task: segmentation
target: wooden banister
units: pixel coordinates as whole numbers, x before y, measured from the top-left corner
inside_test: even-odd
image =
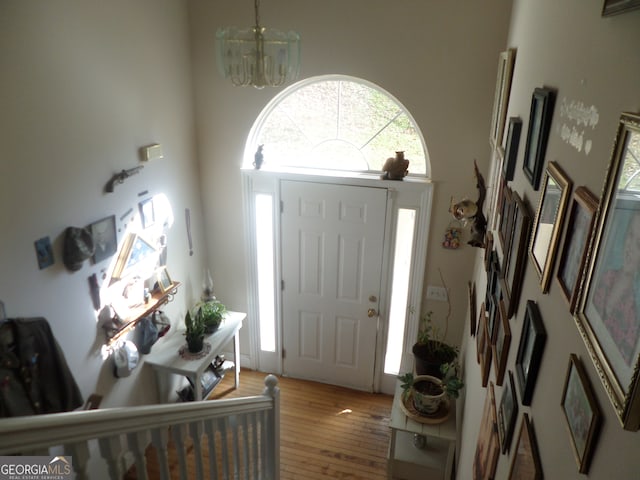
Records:
[[[168,479],[167,444],[172,439],[177,451],[181,478],[186,478],[186,441],[190,438],[193,445],[196,478],[205,478],[205,466],[210,473],[207,478],[244,478],[279,479],[279,393],[276,376],[268,375],[265,379],[265,388],[262,395],[240,398],[172,404],[91,410],[4,419],[0,421],[0,455],[25,454],[45,454],[52,447],[62,447],[65,455],[71,455],[78,478],[92,478],[91,472],[87,470],[90,456],[102,456],[111,478],[122,478],[125,466],[124,458],[127,453],[135,465],[140,479],[147,479],[145,450],[151,444],[156,448],[160,477]],[[88,443],[96,439],[99,452],[93,452]],[[201,441],[207,438],[206,449]],[[208,454],[208,461],[202,461]]]

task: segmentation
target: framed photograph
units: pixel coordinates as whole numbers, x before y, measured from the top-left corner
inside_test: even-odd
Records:
[[[601,415],[585,371],[579,359],[575,354],[571,354],[561,401],[562,408],[566,422],[572,448],[577,464],[580,473],[587,474],[594,446],[600,425]]]
[[[130,232],[125,239],[120,249],[117,260],[112,273],[111,279],[111,283],[121,280],[131,274],[148,275],[152,275],[158,259],[158,253],[155,247],[141,236]]]
[[[602,12],[602,16],[609,16],[627,12],[634,9],[640,8],[640,0],[604,0],[603,8]]]
[[[546,331],[542,322],[538,307],[535,302],[528,300],[526,304],[526,311],[516,359],[516,375],[521,397],[522,404],[526,406],[530,405],[546,340]]]
[[[585,187],[581,186],[575,190],[569,213],[565,238],[556,278],[564,297],[568,301],[570,313],[575,313],[579,288],[588,252],[587,247],[592,229],[598,202],[597,198]]]
[[[511,332],[503,301],[500,301],[498,307],[498,313],[495,325],[494,340],[492,347],[492,354],[496,377],[496,385],[502,386],[508,357],[511,340]]]
[[[503,299],[505,306],[507,317],[510,318],[516,313],[527,261],[527,252],[529,241],[532,221],[529,209],[519,196],[517,192],[512,192],[513,208],[513,219],[512,238],[510,242],[510,251],[507,264],[504,266],[501,278]]]
[[[501,450],[503,454],[508,453],[510,448],[512,438],[518,412],[518,406],[515,388],[515,384],[512,371],[509,369],[507,385],[503,388],[501,400],[498,412],[498,429],[500,440]]]
[[[145,229],[150,227],[155,223],[155,219],[153,198],[150,198],[139,202],[139,210],[142,226]]]
[[[523,413],[523,417],[519,431],[518,438],[509,473],[509,480],[543,480],[542,469],[537,444],[531,422],[527,413]]]
[[[522,126],[522,120],[518,117],[511,117],[509,120],[505,148],[503,167],[503,174],[506,181],[513,181],[515,169],[516,164],[521,130]]]
[[[576,323],[621,424],[627,430],[638,430],[640,422],[640,312],[640,199],[637,194],[640,187],[639,167],[637,160],[640,156],[640,115],[623,113],[619,121],[617,134],[600,204],[597,210],[589,257],[575,316]]]
[[[54,256],[50,238],[46,236],[35,241],[34,243],[39,269],[43,269],[50,266],[54,264]]]
[[[500,453],[500,443],[498,435],[497,419],[494,389],[493,383],[490,383],[485,401],[474,460],[473,471],[473,480],[480,480],[494,478],[498,460]]]
[[[491,160],[489,180],[489,184],[487,188],[488,201],[487,216],[487,231],[498,229],[498,224],[500,209],[500,199],[503,182],[502,169],[503,171],[504,152],[502,148],[493,148],[491,155]]]
[[[512,237],[513,217],[514,210],[513,206],[513,193],[510,187],[505,186],[503,190],[503,195],[501,207],[501,212],[499,234],[499,238],[503,254],[502,264],[505,265],[508,263],[508,256],[510,252],[510,245]]]
[[[484,343],[486,340],[486,325],[487,321],[486,316],[485,304],[486,303],[482,302],[478,318],[477,325],[476,335],[477,363],[480,364],[481,362],[481,357],[484,353]]]
[[[115,215],[111,215],[93,223],[89,227],[93,240],[95,248],[94,254],[92,258],[94,265],[104,260],[112,257],[117,251],[117,243],[116,222]]]
[[[551,278],[556,253],[562,230],[562,226],[572,185],[572,182],[556,162],[550,162],[545,174],[543,187],[541,191],[530,244],[529,253],[538,275],[543,294],[547,292]]]
[[[490,267],[491,253],[493,250],[494,242],[494,238],[492,232],[488,229],[485,236],[485,246],[484,259],[485,271],[489,271]]]
[[[500,146],[502,142],[510,91],[514,64],[515,62],[515,49],[509,49],[500,53],[499,60],[492,115],[490,141],[491,145],[496,148]]]
[[[476,332],[476,291],[475,282],[468,282],[469,307],[470,323],[470,335],[474,336]]]
[[[492,260],[490,272],[488,273],[487,288],[485,299],[485,307],[488,313],[488,325],[489,339],[490,343],[493,343],[495,336],[495,327],[496,319],[499,315],[498,310],[500,301],[502,297],[500,284],[499,280],[500,276],[500,266],[497,253],[495,250],[492,254]]]
[[[529,123],[524,155],[523,168],[525,175],[535,190],[537,191],[539,187],[539,183],[543,168],[547,142],[551,124],[555,99],[555,91],[548,88],[536,88],[533,93],[529,119]]]
[[[479,338],[477,343],[480,360],[480,365],[482,386],[485,387],[488,385],[492,354],[487,321],[486,317],[480,317],[479,333],[478,334]]]
[[[163,293],[164,293],[172,289],[173,285],[173,282],[166,267],[161,267],[157,272],[156,276],[157,280],[158,286]]]

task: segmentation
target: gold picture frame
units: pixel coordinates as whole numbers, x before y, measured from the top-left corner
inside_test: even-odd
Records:
[[[550,162],[546,170],[544,180],[534,224],[529,250],[529,255],[540,279],[540,283],[543,293],[547,293],[552,274],[554,262],[571,189],[572,183],[570,179],[556,162]]]
[[[497,77],[495,89],[492,116],[490,138],[490,142],[493,147],[497,148],[501,146],[503,137],[512,78],[515,60],[516,50],[512,48],[500,53],[499,57]]]
[[[577,326],[622,427],[627,430],[635,431],[640,428],[640,313],[636,306],[640,300],[640,294],[637,287],[640,273],[638,264],[640,235],[640,200],[636,194],[640,190],[637,161],[640,156],[640,115],[631,113],[621,113],[609,167],[596,217],[594,228],[589,249],[590,253],[579,295],[579,304],[574,317]]]

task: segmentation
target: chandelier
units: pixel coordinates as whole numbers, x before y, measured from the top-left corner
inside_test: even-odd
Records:
[[[218,29],[216,36],[218,55],[218,67],[225,78],[229,78],[234,86],[252,86],[260,89],[266,86],[278,87],[297,78],[299,72],[300,52],[300,35],[292,30],[287,33],[272,29],[268,30],[260,25],[259,8],[259,0],[254,0],[255,12],[255,26],[244,29],[229,27]]]

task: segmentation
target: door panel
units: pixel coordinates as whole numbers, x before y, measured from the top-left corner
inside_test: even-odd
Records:
[[[368,309],[378,310],[378,304],[370,301],[370,297],[380,298],[380,286],[387,195],[385,189],[288,181],[282,181],[281,197],[283,204],[281,224],[282,228],[281,242],[284,288],[282,297],[283,313],[283,344],[286,354],[283,363],[283,373],[287,375],[368,390],[372,390],[378,321],[377,315],[367,316]]]

